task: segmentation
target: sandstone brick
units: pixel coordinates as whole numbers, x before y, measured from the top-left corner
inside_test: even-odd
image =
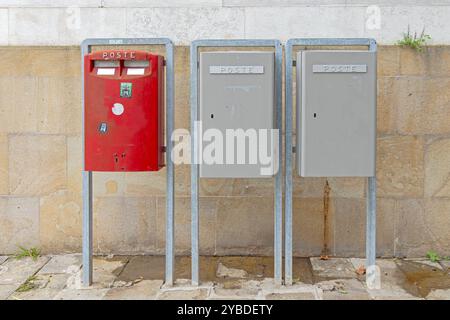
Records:
[[[175,50],[175,88],[176,86],[175,95],[175,128],[185,128],[190,130],[190,59],[189,46],[177,46]]]
[[[39,234],[39,198],[16,198],[0,197],[0,251],[4,254],[12,254],[18,251],[18,246],[28,247],[39,247],[40,243]]]
[[[106,253],[123,254],[154,251],[156,246],[156,234],[157,230],[156,219],[156,202],[154,198],[132,197],[96,197],[94,203],[94,251],[101,253]]]
[[[67,188],[70,192],[81,195],[82,189],[82,170],[83,166],[82,151],[82,140],[81,136],[71,136],[67,138]]]
[[[399,51],[400,57],[400,73],[403,75],[426,75],[427,71],[426,59],[429,58],[429,53],[428,55],[429,49],[425,47],[423,52],[419,52],[411,48],[405,47],[400,47]]]
[[[0,195],[8,194],[9,192],[9,179],[8,175],[9,171],[8,150],[8,138],[6,134],[0,134]]]
[[[364,198],[365,196],[366,178],[344,177],[331,177],[327,179],[329,183],[330,191],[330,197],[356,198]]]
[[[256,178],[252,179],[223,179],[205,178],[200,180],[200,194],[203,196],[264,196],[273,197],[274,191],[274,179],[260,179]]]
[[[365,256],[366,212],[366,204],[365,200],[355,199],[341,199],[337,198],[332,200],[330,207],[331,217],[330,247],[333,254],[341,256]],[[394,219],[395,201],[390,199],[377,199],[377,256],[389,256],[393,254],[394,244],[394,225],[392,222]]]
[[[65,188],[67,183],[66,172],[66,164],[67,160],[66,153],[66,138],[63,136],[39,136],[15,135],[10,137],[10,152],[9,156],[10,170],[9,178],[10,182],[10,193],[16,195],[46,195]]]
[[[377,112],[377,129],[378,133],[385,134],[390,134],[395,133],[397,129],[396,127],[397,107],[398,107],[396,97],[397,92],[394,89],[395,78],[387,77],[381,77],[378,79]]]
[[[407,48],[400,48],[400,62],[401,70],[400,68],[401,75],[414,76],[420,75],[435,76],[450,76],[450,51],[448,47],[444,46],[427,46],[420,52]]]
[[[95,172],[93,175],[93,185],[94,195],[97,197],[115,197],[124,196],[125,192],[125,177],[126,173],[122,172]]]
[[[81,73],[81,66],[80,51],[79,47],[30,47],[25,50],[23,47],[10,47],[0,47],[0,55],[4,58],[2,65],[0,65],[0,74],[7,76],[31,76],[50,77],[54,76],[65,77],[71,76],[80,77]]]
[[[200,198],[199,205],[199,241],[201,254],[215,254],[216,234],[218,225],[216,222],[216,216],[220,206],[218,198],[209,197],[207,198]],[[190,197],[180,197],[175,199],[175,244],[176,252],[182,254],[189,254],[191,249],[191,224]],[[165,250],[165,246],[166,206],[165,197],[157,197],[157,242],[159,251]]]
[[[50,195],[42,197],[40,201],[40,217],[39,221],[40,227],[40,235],[41,247],[44,252],[54,253],[55,252],[68,252],[79,251],[81,247],[82,209],[82,201],[80,196],[66,191],[59,191]]]
[[[423,161],[424,155],[424,145],[423,138],[414,136],[391,136],[378,139],[377,170],[378,196],[397,197],[419,197],[423,196],[423,186],[424,176],[423,178],[424,165]]]
[[[316,198],[323,198],[324,191],[326,180],[326,178],[306,177],[299,177],[294,170],[293,185],[293,197]]]
[[[293,252],[295,256],[302,256],[321,255],[324,245],[324,202],[322,198],[294,198],[293,203]],[[271,223],[270,219],[267,223]],[[330,231],[330,239],[331,237],[331,229]]]
[[[405,77],[396,79],[393,85],[393,89],[396,93],[394,103],[397,107],[397,114],[396,118],[398,131],[401,134],[415,135],[416,134],[446,134],[450,132],[450,119],[448,116],[448,106],[450,102],[450,78]]]
[[[395,256],[402,257],[406,256],[411,257],[421,257],[425,255],[428,250],[436,250],[440,249],[435,242],[434,230],[430,229],[428,214],[430,218],[439,214],[435,211],[437,207],[432,208],[433,212],[429,211],[430,204],[426,204],[423,199],[407,199],[405,200],[398,200],[396,204],[395,227]],[[441,215],[445,215],[445,212],[440,212]]]
[[[449,181],[450,173],[450,139],[441,139],[433,141],[427,146],[425,156],[425,195],[429,197],[433,196],[436,197],[450,197],[450,179]]]
[[[133,172],[125,174],[124,183],[124,190],[126,196],[164,196],[166,193],[167,169],[164,168],[156,172]],[[190,166],[186,165],[175,165],[175,191],[178,196],[188,196],[190,193]]]
[[[0,132],[13,132],[11,133],[33,132],[37,132],[37,120],[38,116],[37,103],[37,78],[32,76],[22,76],[22,77],[11,75],[13,76],[4,76],[0,77]]]
[[[230,198],[220,198],[217,209],[216,230],[216,254],[220,255],[225,254],[238,254],[244,251],[250,254],[271,254],[273,251],[273,221],[274,217],[273,206],[273,200],[266,197],[232,197]]]
[[[82,111],[81,98],[81,84],[80,77],[39,77],[37,87],[37,108],[38,132],[50,134],[80,134],[82,121],[81,116]]]
[[[395,76],[399,75],[400,71],[400,60],[399,47],[395,46],[379,46],[378,49],[377,60],[378,58],[377,65],[378,68],[377,73],[379,77],[390,76]]]
[[[428,229],[428,231],[432,237],[433,242],[432,242],[434,249],[446,256],[450,256],[450,249],[448,245],[450,242],[450,232],[449,234],[450,226],[450,199],[425,199],[425,224]]]

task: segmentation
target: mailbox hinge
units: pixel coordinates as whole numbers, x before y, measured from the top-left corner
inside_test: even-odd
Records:
[[[296,146],[293,146],[292,149],[292,153],[296,153]]]
[[[166,66],[166,59],[163,59],[163,66]]]
[[[296,65],[296,60],[293,60],[292,62],[292,66],[295,67]]]

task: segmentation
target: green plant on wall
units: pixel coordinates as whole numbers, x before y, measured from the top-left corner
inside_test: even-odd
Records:
[[[427,40],[431,40],[431,36],[427,34],[425,34],[425,29],[423,29],[421,35],[420,33],[420,37],[415,31],[413,35],[410,31],[410,28],[408,24],[408,29],[406,33],[403,34],[403,38],[396,43],[399,45],[409,47],[414,49],[419,52],[423,51],[423,46],[426,45]]]

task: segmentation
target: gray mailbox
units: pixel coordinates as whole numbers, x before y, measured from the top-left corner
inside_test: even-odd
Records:
[[[227,52],[201,52],[199,64],[199,94],[200,110],[199,114],[202,126],[202,136],[209,131],[214,137],[214,129],[222,134],[223,140],[215,145],[222,148],[223,157],[216,156],[215,161],[206,163],[204,158],[200,166],[200,176],[221,178],[232,177],[236,178],[255,177],[265,177],[260,173],[263,166],[259,157],[259,147],[255,155],[255,148],[260,142],[259,129],[273,129],[275,122],[275,90],[274,83],[275,76],[274,69],[275,57],[274,52],[255,51],[247,52],[225,51]],[[213,140],[202,139],[202,150],[206,150]],[[269,152],[273,155],[270,137],[266,140]],[[245,141],[245,157],[238,147]],[[239,136],[232,137],[233,132],[238,135],[245,132],[243,141]],[[225,151],[234,150],[232,154]],[[241,132],[234,130],[242,128]]]
[[[376,53],[365,51],[311,50],[298,51],[297,58],[297,149],[299,153],[297,160],[299,175],[307,177],[334,176],[355,176],[370,177],[375,176],[376,118]]]

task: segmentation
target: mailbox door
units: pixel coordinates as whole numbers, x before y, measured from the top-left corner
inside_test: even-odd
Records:
[[[246,138],[245,163],[239,164],[237,152],[238,140],[234,139],[234,164],[227,161],[226,146],[227,142],[226,133],[227,129],[257,129],[274,129],[275,98],[274,89],[274,52],[226,52],[200,52],[200,118],[204,134],[210,129],[217,129],[223,136],[223,163],[201,163],[200,168],[200,177],[268,177],[260,175],[262,165],[258,159],[256,163],[250,159],[249,153],[251,148],[256,147],[258,142],[251,137]],[[273,153],[270,136],[267,142],[268,153]],[[204,141],[203,148],[204,152],[211,141]]]
[[[299,52],[297,56],[297,128],[299,135],[297,142],[299,175],[304,176],[320,177],[325,176],[375,176],[376,120],[376,53],[361,51],[310,50]]]
[[[85,170],[90,171],[156,171],[164,166],[163,147],[163,99],[162,95],[163,85],[163,57],[142,52],[138,52],[137,58],[125,60],[112,56],[103,61],[100,54],[96,52],[85,56]],[[120,51],[123,58],[125,52],[130,53],[130,51]],[[127,57],[134,56],[128,53]]]

